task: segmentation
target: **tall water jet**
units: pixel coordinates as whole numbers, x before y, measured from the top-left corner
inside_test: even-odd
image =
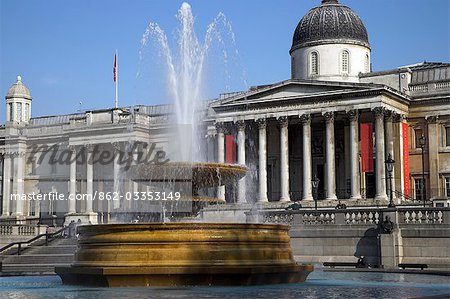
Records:
[[[214,43],[221,45],[222,63],[226,65],[230,55],[225,40],[229,40],[233,48],[235,40],[233,31],[230,24],[223,13],[219,13],[207,27],[204,40],[200,41],[196,34],[194,26],[194,18],[191,7],[188,3],[184,2],[176,15],[180,25],[177,32],[176,51],[172,50],[166,32],[156,23],[150,22],[141,39],[140,60],[143,60],[146,47],[151,42],[156,42],[166,67],[166,79],[169,96],[174,108],[174,117],[171,122],[179,129],[177,141],[179,144],[172,147],[184,149],[180,154],[179,160],[186,161],[195,161],[202,160],[198,153],[198,148],[194,147],[198,144],[198,135],[197,126],[199,122],[199,112],[205,110],[205,74],[207,58]]]

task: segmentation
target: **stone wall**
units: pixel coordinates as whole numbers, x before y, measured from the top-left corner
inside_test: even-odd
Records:
[[[341,210],[320,210],[316,213],[310,210],[288,211],[274,211],[262,213],[258,215],[260,221],[267,223],[282,223],[291,225],[290,237],[296,261],[313,263],[334,262],[356,262],[360,256],[364,256],[367,263],[375,266],[380,264],[387,268],[397,268],[399,263],[427,263],[429,268],[450,268],[450,231],[449,227],[450,217],[450,208],[405,208],[395,209],[366,208]],[[383,223],[388,215],[393,224],[393,231],[387,234],[383,229]]]

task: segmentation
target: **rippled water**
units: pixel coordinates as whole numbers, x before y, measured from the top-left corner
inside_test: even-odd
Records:
[[[264,298],[278,299],[285,298],[381,298],[415,298],[442,295],[438,298],[450,298],[449,277],[429,275],[375,273],[361,273],[323,272],[318,268],[308,279],[306,283],[300,284],[274,285],[245,287],[193,287],[139,288],[96,288],[69,286],[62,285],[61,281],[58,276],[30,277],[0,277],[0,298],[30,299],[45,298],[123,298],[168,298],[172,299],[185,298],[218,298],[223,299]]]

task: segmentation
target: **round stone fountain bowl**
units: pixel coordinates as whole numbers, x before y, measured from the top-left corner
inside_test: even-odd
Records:
[[[64,284],[76,284],[113,287],[118,286],[164,286],[199,285],[247,285],[303,282],[313,269],[312,265],[299,265],[295,263],[289,241],[288,226],[267,224],[197,223],[139,223],[135,224],[115,224],[82,226],[78,228],[79,236],[78,249],[71,267],[58,267],[54,270],[62,279]]]

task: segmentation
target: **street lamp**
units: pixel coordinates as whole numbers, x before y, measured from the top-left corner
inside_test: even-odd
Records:
[[[421,148],[422,160],[422,181],[421,185],[422,197],[424,207],[426,207],[426,198],[425,179],[425,175],[424,168],[425,170],[424,150],[426,142],[426,138],[425,137],[423,133],[419,139],[419,147]]]
[[[312,184],[313,191],[315,196],[314,195],[315,206],[315,210],[317,213],[317,193],[320,180],[317,176],[317,174],[315,174],[315,175],[311,182]]]
[[[394,203],[393,202],[393,196],[392,179],[392,175],[393,169],[395,162],[393,159],[391,154],[389,153],[387,160],[385,162],[389,177],[389,189],[390,189],[389,193],[389,197],[390,201],[388,205],[389,208],[395,207]]]

